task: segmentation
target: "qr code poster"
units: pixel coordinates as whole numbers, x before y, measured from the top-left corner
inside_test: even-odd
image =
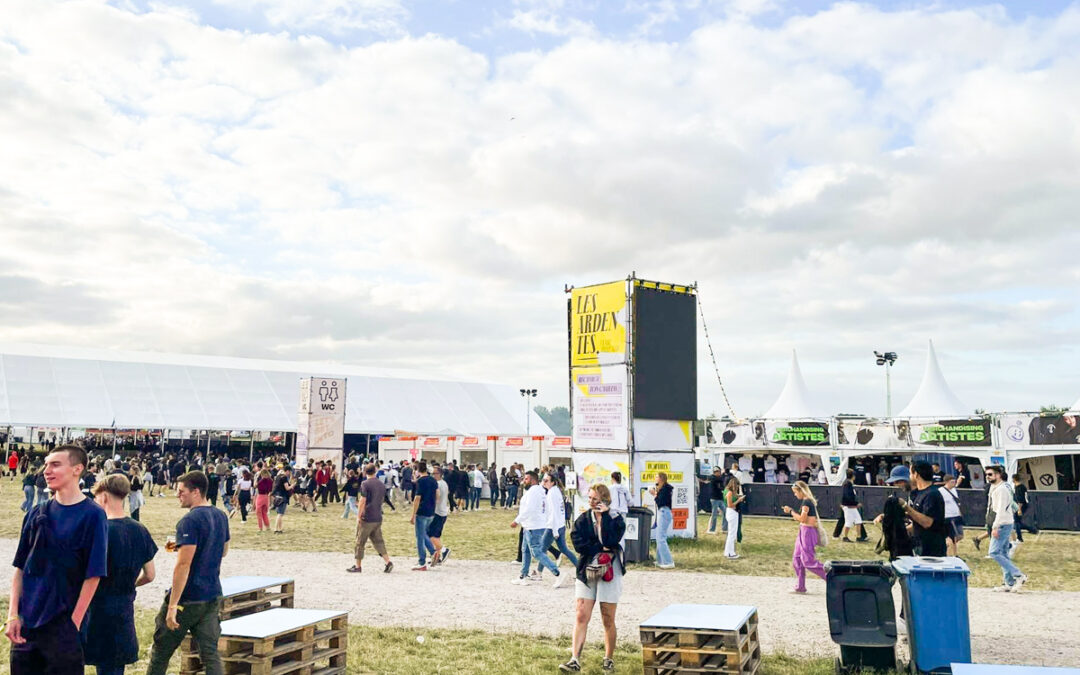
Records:
[[[633,457],[635,488],[642,506],[651,507],[656,515],[655,500],[650,491],[656,487],[659,474],[664,473],[673,490],[671,498],[672,522],[670,536],[686,538],[694,538],[696,531],[695,505],[696,497],[693,453],[677,452],[636,452]],[[655,539],[658,516],[654,515],[652,533]]]

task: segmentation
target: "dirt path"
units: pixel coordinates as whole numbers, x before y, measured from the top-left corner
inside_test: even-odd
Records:
[[[348,610],[352,624],[475,629],[543,635],[568,635],[572,628],[573,587],[554,591],[549,583],[519,587],[509,583],[517,574],[517,566],[506,562],[451,560],[444,566],[425,573],[409,571],[412,559],[394,558],[396,569],[389,575],[381,573],[381,560],[369,558],[370,570],[360,575],[346,574],[347,556],[317,552],[278,552],[235,550],[223,562],[223,575],[285,575],[297,579],[297,607]],[[638,623],[670,603],[751,604],[759,609],[761,640],[766,651],[809,656],[833,656],[838,652],[828,635],[823,582],[812,580],[807,597],[788,594],[793,580],[785,578],[733,576],[690,572],[630,571],[624,579],[624,594],[617,613],[620,638],[636,640]],[[1080,592],[1027,592],[1017,595],[992,593],[989,589],[971,589],[969,596],[973,654],[979,662],[1072,666],[1080,662],[1080,611]],[[157,609],[171,577],[173,555],[160,552],[157,558],[158,580],[138,591],[138,604]],[[0,557],[10,561],[17,544],[13,539],[0,539]],[[0,580],[5,589],[10,584],[11,568],[4,565]],[[594,617],[589,636],[595,640],[601,634],[598,619]]]

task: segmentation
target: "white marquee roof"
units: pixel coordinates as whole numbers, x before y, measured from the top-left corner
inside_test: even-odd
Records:
[[[778,398],[762,417],[767,418],[805,418],[819,416],[820,411],[811,403],[812,399],[803,378],[795,350],[793,350],[791,364],[786,382]]]
[[[928,342],[927,360],[922,381],[915,395],[905,408],[899,412],[898,417],[957,417],[964,418],[973,415],[973,409],[961,402],[948,385],[940,369],[932,341]]]
[[[524,435],[525,405],[517,389],[504,385],[460,382],[406,371],[367,368],[338,364],[263,360],[206,356],[119,352],[79,348],[0,344],[0,425],[138,429],[199,429],[284,431],[296,429],[300,378],[306,376],[347,377],[346,431],[350,433],[393,433],[398,430],[432,435],[449,428],[472,434]],[[550,428],[533,411],[529,426],[534,435],[554,435]]]
[[[1080,399],[1078,399],[1073,405],[1070,409],[1071,411],[1080,412]]]

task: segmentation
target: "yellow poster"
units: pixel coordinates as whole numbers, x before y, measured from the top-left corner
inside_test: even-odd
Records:
[[[626,325],[628,316],[627,281],[619,281],[571,290],[570,322],[571,344],[571,367],[592,366],[625,362],[627,343]]]

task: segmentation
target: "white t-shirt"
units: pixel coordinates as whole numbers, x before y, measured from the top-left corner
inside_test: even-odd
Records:
[[[622,514],[627,514],[630,503],[630,494],[628,489],[623,483],[615,484],[610,485],[610,491],[612,499],[610,507],[611,511]]]
[[[484,474],[480,471],[475,469],[472,473],[472,486],[475,488],[483,488]]]
[[[752,457],[748,455],[744,455],[739,457],[738,462],[739,470],[748,472],[752,471]]]
[[[437,481],[438,489],[438,493],[434,512],[437,515],[445,517],[449,515],[449,490],[446,481],[441,479]]]
[[[939,491],[944,500],[945,510],[945,518],[950,518],[959,517],[961,513],[958,502],[957,495],[948,489],[942,487]]]

